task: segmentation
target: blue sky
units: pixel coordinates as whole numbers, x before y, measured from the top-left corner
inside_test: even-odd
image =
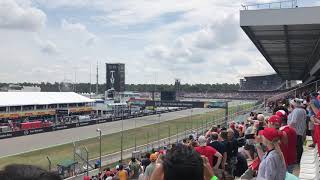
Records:
[[[105,62],[120,62],[126,64],[126,83],[154,83],[155,79],[159,83],[173,83],[175,78],[181,79],[183,83],[237,83],[242,76],[250,74],[265,74],[274,72],[244,33],[239,26],[239,12],[241,4],[268,2],[268,0],[165,0],[158,1],[148,0],[53,0],[0,0],[0,7],[0,54],[1,64],[0,69],[0,82],[36,82],[75,81],[75,73],[77,82],[89,82],[90,76],[90,65],[92,70],[92,81],[94,81],[96,64],[98,63],[100,68],[100,84],[105,82]],[[299,0],[299,6],[310,6],[320,3],[314,0]]]

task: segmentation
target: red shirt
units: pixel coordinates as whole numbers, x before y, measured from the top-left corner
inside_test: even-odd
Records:
[[[289,126],[283,126],[285,127],[281,128],[281,131],[284,131],[287,135],[288,140],[288,144],[285,146],[282,142],[281,145],[281,149],[284,155],[285,161],[286,159],[286,164],[289,165],[295,164],[297,159],[296,149],[297,139],[297,135],[295,129],[294,129]]]
[[[199,147],[195,147],[195,149],[199,154],[203,155],[208,158],[209,162],[212,168],[213,166],[213,158],[214,156],[217,152],[218,151],[210,146],[197,146]]]

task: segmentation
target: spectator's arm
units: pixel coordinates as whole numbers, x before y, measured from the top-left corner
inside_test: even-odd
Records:
[[[218,151],[217,151],[214,156],[218,158],[216,163],[214,167],[216,169],[218,169],[220,164],[221,164],[222,156]]]
[[[256,147],[255,145],[258,155],[258,156],[261,161],[264,155],[264,152],[263,152],[261,147],[260,144],[256,144]]]
[[[227,160],[227,152],[224,152],[222,162],[222,169],[224,170],[225,169],[225,165]]]
[[[315,103],[311,103],[310,106],[312,110],[314,113],[315,114],[317,114],[319,112],[318,108],[313,104]]]

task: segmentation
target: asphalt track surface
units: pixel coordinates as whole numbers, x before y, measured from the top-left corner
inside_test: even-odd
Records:
[[[12,138],[4,139],[0,139],[0,157],[8,156],[50,147],[63,144],[69,143],[80,140],[95,137],[97,136],[96,128],[101,128],[103,135],[115,133],[121,131],[122,123],[120,119],[120,121],[110,122],[94,125],[62,130],[50,132]],[[136,127],[139,127],[159,123],[158,115],[152,115],[150,116],[141,117],[124,120],[123,123],[124,130],[131,129],[135,128],[135,120],[136,118]],[[167,113],[161,114],[160,122],[173,120],[179,118],[186,117],[191,115],[191,109]],[[194,108],[192,114],[201,114],[206,112],[213,111],[213,109],[202,109]]]

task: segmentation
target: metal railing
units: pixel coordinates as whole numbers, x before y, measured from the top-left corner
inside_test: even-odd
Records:
[[[274,9],[291,8],[297,8],[298,6],[298,0],[285,0],[287,1],[282,1],[266,3],[259,3],[255,4],[241,5],[244,11],[245,10],[250,10],[267,9]]]

